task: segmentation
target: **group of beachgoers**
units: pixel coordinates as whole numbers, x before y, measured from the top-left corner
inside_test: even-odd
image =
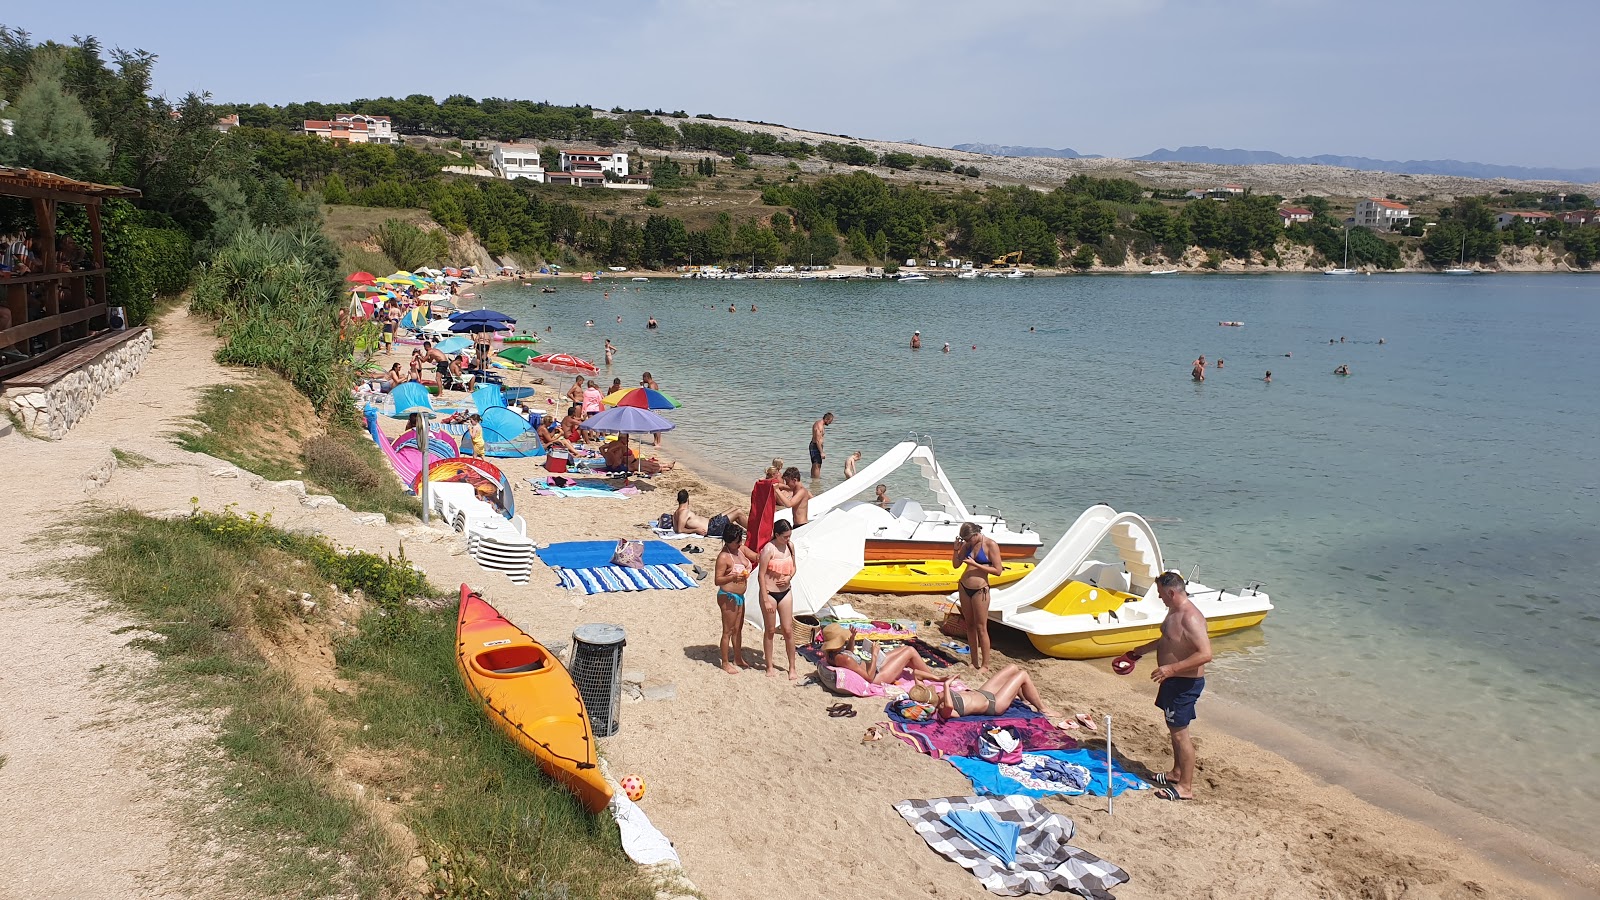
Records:
[[[688,490],[679,491],[671,525],[676,532],[723,538],[712,572],[721,623],[718,664],[728,675],[764,667],[767,677],[777,677],[776,640],[783,638],[789,682],[801,680],[793,617],[793,581],[799,567],[792,536],[808,522],[809,488],[801,482],[799,470],[775,458],[764,474],[778,507],[790,509],[792,520],[775,520],[770,537],[757,553],[746,544],[747,515],[737,506],[707,517],[694,512]],[[870,685],[890,686],[893,694],[909,679],[911,699],[932,706],[939,719],[1001,715],[1019,699],[1052,720],[1059,714],[1045,702],[1029,672],[1011,663],[990,674],[992,652],[989,631],[990,580],[1003,572],[1002,548],[974,522],[962,523],[951,550],[951,566],[960,570],[957,593],[971,666],[985,681],[978,687],[949,688],[950,677],[930,668],[914,646],[886,647],[877,642],[860,640],[857,629],[836,623],[825,625],[817,635],[818,666],[850,671]],[[1213,658],[1204,615],[1189,599],[1186,580],[1177,572],[1166,572],[1157,579],[1157,592],[1168,611],[1159,637],[1113,660],[1114,672],[1131,675],[1142,657],[1155,651],[1158,664],[1149,677],[1159,685],[1156,702],[1169,731],[1174,759],[1172,768],[1155,776],[1157,798],[1183,802],[1194,798],[1195,756],[1189,729],[1204,686],[1205,665]],[[743,643],[744,621],[752,587],[763,617],[763,666],[747,657]],[[826,457],[826,429],[836,419],[830,411],[813,423],[809,451],[815,475]],[[1057,724],[1065,728],[1095,727],[1092,717],[1082,714]],[[885,485],[877,485],[878,501],[888,506]],[[846,461],[846,472],[853,475],[859,452]]]

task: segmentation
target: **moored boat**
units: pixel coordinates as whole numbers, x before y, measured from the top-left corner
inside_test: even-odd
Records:
[[[963,567],[954,567],[946,560],[926,560],[920,561],[870,562],[841,589],[848,592],[900,594],[931,593],[946,593],[956,590]],[[1034,569],[1036,564],[1031,561],[1008,561],[1003,564],[1003,575],[990,577],[990,585],[997,586],[1012,583],[1024,577]]]
[[[1158,542],[1148,522],[1138,515],[1098,505],[1085,511],[1030,574],[1010,586],[991,591],[990,620],[1024,632],[1040,652],[1059,658],[1086,659],[1116,656],[1158,637],[1167,612],[1154,583],[1165,569]],[[1188,595],[1205,616],[1210,635],[1226,634],[1260,624],[1273,607],[1268,595],[1255,584],[1231,593],[1189,581]],[[1090,557],[1107,538],[1115,547],[1119,561],[1107,564]]]
[[[457,668],[469,693],[494,724],[516,744],[535,757],[546,774],[572,792],[587,811],[598,812],[609,804],[613,792],[599,769],[595,740],[580,693],[563,664],[541,644],[519,629],[467,585],[461,585],[457,638]]]

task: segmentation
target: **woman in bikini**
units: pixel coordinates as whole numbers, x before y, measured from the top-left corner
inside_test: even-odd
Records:
[[[717,603],[721,614],[722,632],[719,647],[721,669],[730,674],[736,674],[739,668],[752,668],[751,664],[745,658],[742,645],[742,631],[749,577],[758,558],[744,544],[744,528],[730,522],[723,530],[724,545],[715,562],[714,581],[717,587]]]
[[[870,658],[865,664],[856,655],[857,629],[834,623],[822,628],[822,657],[824,665],[847,669],[857,674],[870,684],[892,684],[908,673],[914,680],[942,682],[947,679],[930,670],[913,647],[905,646],[889,651],[884,650],[879,643],[871,641],[864,642]]]
[[[774,657],[775,636],[781,631],[787,650],[789,678],[792,683],[798,679],[797,656],[793,636],[793,604],[791,583],[796,571],[796,560],[790,538],[793,527],[787,520],[780,520],[774,523],[770,540],[762,550],[759,559],[759,573],[760,601],[765,627],[763,639],[767,675],[775,678]]]
[[[952,567],[965,565],[958,586],[961,613],[966,627],[970,654],[969,660],[980,674],[987,673],[990,653],[990,638],[988,630],[988,617],[990,602],[989,577],[1003,573],[1000,549],[994,540],[983,534],[980,526],[972,521],[961,524],[952,555]]]
[[[1004,713],[1019,696],[1044,716],[1052,718],[1058,714],[1045,705],[1029,674],[1013,664],[1006,666],[986,681],[982,687],[975,690],[947,691],[942,695],[937,708],[939,717],[945,719],[967,716],[992,716]]]

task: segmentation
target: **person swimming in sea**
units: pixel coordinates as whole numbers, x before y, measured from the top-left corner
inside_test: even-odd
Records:
[[[1333,374],[1341,376],[1347,376],[1351,374],[1347,365],[1340,365],[1334,370]]]
[[[1272,381],[1272,373],[1269,369],[1265,374],[1263,381],[1270,384]]]

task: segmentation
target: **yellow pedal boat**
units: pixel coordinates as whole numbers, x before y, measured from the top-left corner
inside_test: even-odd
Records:
[[[961,567],[954,567],[947,560],[870,562],[841,589],[845,592],[903,594],[928,593],[948,593],[955,590],[959,581]],[[1036,562],[1030,561],[1005,561],[1002,574],[989,579],[992,586],[1004,585],[1021,579],[1035,568]]]

